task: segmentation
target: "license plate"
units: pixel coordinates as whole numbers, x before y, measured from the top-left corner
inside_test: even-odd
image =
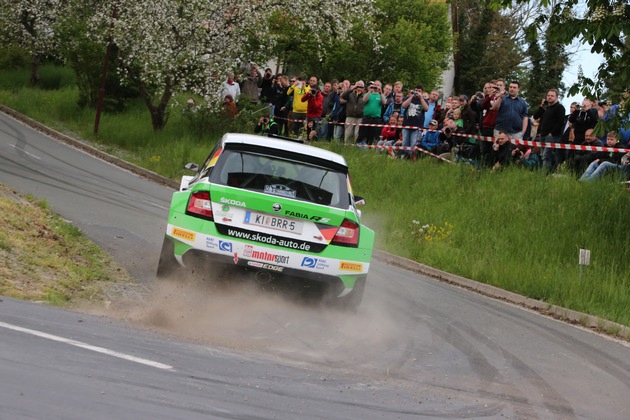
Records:
[[[293,233],[301,234],[303,226],[303,222],[298,220],[289,219],[270,215],[252,212],[247,211],[245,216],[244,223],[252,225],[261,226]]]

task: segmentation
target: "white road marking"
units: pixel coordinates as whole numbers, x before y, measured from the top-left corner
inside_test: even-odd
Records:
[[[104,348],[50,334],[17,326],[10,324],[0,322],[0,327],[2,327],[16,331],[25,333],[51,340],[64,343],[92,351],[123,359],[126,360],[165,370],[174,370],[172,366],[149,360],[118,352]]]
[[[28,152],[22,149],[18,149],[22,152],[38,160],[42,160],[41,157],[38,156]],[[14,148],[17,148],[17,146],[13,144],[10,144],[8,145]]]

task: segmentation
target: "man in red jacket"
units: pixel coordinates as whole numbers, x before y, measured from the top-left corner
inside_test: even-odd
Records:
[[[323,111],[323,101],[324,97],[320,91],[318,85],[314,83],[315,84],[311,84],[310,89],[301,99],[302,102],[308,102],[307,110],[307,125],[310,138],[310,131],[316,131],[317,124],[321,119]],[[308,124],[310,121],[313,124]]]

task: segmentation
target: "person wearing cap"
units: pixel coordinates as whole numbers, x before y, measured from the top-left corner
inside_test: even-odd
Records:
[[[529,119],[527,103],[519,96],[520,89],[520,85],[516,80],[509,83],[508,91],[503,91],[499,92],[492,106],[493,110],[497,111],[496,124],[494,130],[494,138],[498,137],[500,131],[503,131],[512,139],[522,140],[527,129]]]
[[[428,108],[428,105],[423,96],[424,86],[418,83],[415,88],[409,92],[407,97],[402,106],[405,110],[403,134],[403,146],[408,147],[414,147],[419,140],[421,131],[420,130],[424,124],[424,117],[425,113]],[[406,150],[404,156],[413,157],[413,150]]]
[[[346,104],[346,116],[344,138],[344,142],[347,144],[352,144],[356,142],[359,132],[359,126],[362,120],[364,107],[364,103],[362,99],[365,92],[365,85],[362,80],[358,80],[350,89],[342,93],[340,100],[341,104]]]
[[[436,153],[439,143],[439,138],[441,131],[438,130],[438,121],[434,119],[429,122],[428,130],[424,132],[418,145],[417,146],[422,148],[432,153]]]

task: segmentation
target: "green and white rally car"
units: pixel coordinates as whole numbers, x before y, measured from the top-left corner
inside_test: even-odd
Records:
[[[253,275],[260,282],[287,281],[298,286],[322,286],[326,298],[345,307],[357,307],[361,301],[373,251],[374,232],[362,224],[356,205],[363,200],[353,195],[346,161],[342,156],[326,150],[283,139],[242,134],[226,134],[217,144],[201,167],[190,163],[187,168],[197,171],[195,176],[183,176],[179,190],[173,194],[165,237],[157,272],[159,277],[176,275],[182,268],[198,270],[218,269],[220,265],[233,266]]]

